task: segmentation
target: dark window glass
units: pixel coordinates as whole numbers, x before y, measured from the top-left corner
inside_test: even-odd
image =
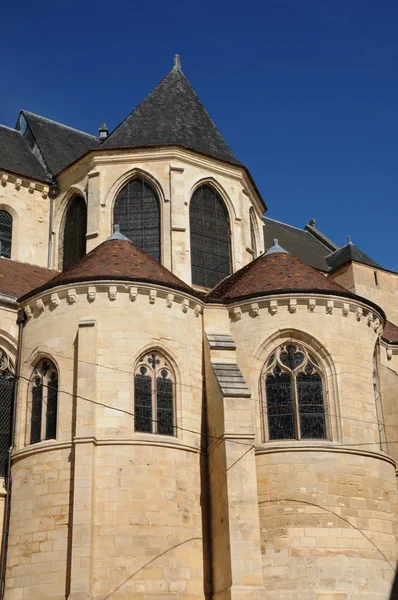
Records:
[[[0,242],[1,246],[0,251],[0,256],[7,258],[11,258],[12,229],[13,220],[11,214],[4,210],[0,210]]]
[[[296,377],[298,404],[300,419],[300,431],[302,439],[324,439],[326,436],[326,427],[324,407],[321,377],[317,373],[309,374],[300,373]]]
[[[269,439],[273,440],[280,439],[291,439],[295,438],[295,431],[292,394],[291,377],[287,374],[281,374],[276,376],[272,375],[268,375],[266,379],[267,410],[268,414]]]
[[[32,390],[32,399],[31,422],[31,428],[30,443],[33,444],[39,442],[41,439],[42,408],[42,396],[43,388],[40,380],[36,379],[33,383]]]
[[[76,195],[72,197],[67,210],[64,230],[63,253],[63,269],[65,269],[85,255],[86,251],[87,216],[87,209],[85,201],[82,197]]]
[[[224,278],[230,274],[231,268],[230,234],[229,220],[226,208],[220,196],[209,186],[203,185],[196,190],[191,199],[190,208],[191,263],[192,269],[192,284],[209,288],[213,288]]]
[[[161,377],[157,377],[157,431],[159,434],[170,435],[174,435],[173,394],[173,382],[168,378],[168,374],[166,370],[161,370]]]
[[[118,194],[115,202],[113,214],[113,221],[114,225],[119,225],[121,233],[133,242],[137,247],[146,252],[160,263],[160,207],[157,195],[151,186],[144,179],[136,178],[127,183]]]
[[[12,374],[6,371],[0,374],[0,476],[4,476],[5,474],[8,455],[11,439],[11,433],[10,429],[11,425],[12,400],[13,394],[14,378]]]
[[[147,370],[143,365],[140,369],[140,373],[135,376],[135,431],[151,433],[153,428],[152,405],[152,378],[147,375]]]
[[[47,396],[47,404],[46,427],[46,439],[56,439],[57,419],[57,409],[58,387],[58,380],[56,372],[52,372],[48,383]]]

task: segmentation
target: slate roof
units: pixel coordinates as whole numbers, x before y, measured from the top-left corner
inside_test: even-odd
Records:
[[[99,139],[91,135],[24,110],[20,112],[23,114],[41,152],[50,172],[55,176],[61,171],[88,151],[98,147],[100,143]]]
[[[157,86],[110,135],[102,144],[102,148],[139,147],[165,145],[173,145],[180,146],[236,164],[240,164],[230,149],[199,99],[179,66],[175,65],[172,69]]]
[[[283,252],[277,252],[262,255],[218,284],[206,297],[210,300],[222,300],[227,301],[243,297],[247,297],[271,293],[282,293],[292,291],[298,292],[302,291],[340,293],[349,294],[345,288],[332,281],[314,268],[306,264],[293,255]]]
[[[295,256],[308,265],[320,270],[329,271],[329,266],[326,260],[326,256],[336,247],[326,245],[327,243],[334,244],[322,236],[325,239],[324,244],[307,229],[300,229],[290,225],[276,221],[267,217],[263,217],[264,225],[264,241],[266,249],[270,247],[274,239],[278,239],[279,244],[291,254]]]
[[[340,248],[326,257],[326,260],[330,268],[334,270],[348,262],[354,261],[360,263],[378,268],[382,268],[379,264],[374,261],[351,242],[349,242],[344,246]]]
[[[154,259],[143,251],[138,248],[128,239],[119,239],[112,236],[54,278],[41,289],[51,288],[60,285],[83,281],[105,280],[128,281],[148,281],[173,288],[194,295],[198,295],[194,290]]]
[[[389,321],[386,321],[382,337],[387,341],[390,343],[394,344],[398,344],[398,326]]]
[[[40,162],[31,151],[27,142],[18,131],[14,130],[0,124],[0,169],[40,181],[48,183],[49,181],[48,175]]]
[[[36,288],[45,284],[55,276],[59,272],[30,264],[24,263],[1,257],[0,260],[0,293],[17,298],[27,293]]]

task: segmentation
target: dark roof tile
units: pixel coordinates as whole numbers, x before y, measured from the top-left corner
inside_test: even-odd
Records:
[[[366,265],[371,266],[378,268],[382,268],[379,264],[374,261],[357,247],[350,242],[344,246],[340,248],[326,257],[326,260],[330,268],[334,270],[347,263],[352,261],[361,263]]]
[[[49,178],[43,166],[31,151],[28,144],[19,132],[13,129],[0,125],[0,169],[40,181],[48,183]]]

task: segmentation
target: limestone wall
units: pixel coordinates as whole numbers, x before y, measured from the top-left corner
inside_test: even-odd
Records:
[[[59,288],[30,301],[26,308],[29,317],[24,333],[16,450],[13,471],[15,490],[12,504],[7,599],[73,600],[102,599],[111,593],[112,600],[143,599],[152,594],[167,598],[204,598],[203,528],[207,518],[201,507],[202,349],[201,306],[193,299],[166,288],[110,282]],[[167,355],[175,370],[177,437],[134,432],[134,366],[139,356],[148,349],[158,349]],[[30,403],[29,379],[36,361],[43,356],[51,358],[58,367],[59,383],[57,439],[29,445]],[[39,571],[34,566],[43,563]]]

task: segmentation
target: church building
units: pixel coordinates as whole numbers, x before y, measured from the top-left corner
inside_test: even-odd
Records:
[[[390,600],[398,597],[397,565],[398,353],[398,274],[384,269],[351,242],[340,248],[317,228],[313,219],[302,230],[266,217],[266,205],[248,168],[235,157],[184,75],[178,55],[170,72],[112,133],[102,124],[96,137],[22,109],[15,130],[0,125],[0,528],[0,600]]]

